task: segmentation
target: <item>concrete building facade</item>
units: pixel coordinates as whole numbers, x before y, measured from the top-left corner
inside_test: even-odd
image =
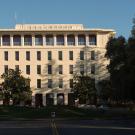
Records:
[[[23,75],[30,78],[30,84],[32,91],[32,105],[39,104],[45,105],[50,104],[66,104],[72,104],[72,95],[71,90],[73,83],[73,78],[74,74],[87,74],[93,76],[95,79],[95,83],[102,79],[106,78],[108,75],[106,68],[106,64],[109,62],[104,58],[106,44],[109,38],[115,35],[115,31],[111,29],[92,29],[86,28],[81,24],[21,24],[17,24],[15,29],[0,29],[0,75],[8,70],[9,68],[14,69],[20,69]]]

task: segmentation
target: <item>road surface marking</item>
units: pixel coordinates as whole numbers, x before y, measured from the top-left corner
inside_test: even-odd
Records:
[[[54,119],[52,119],[51,122],[52,131],[53,135],[59,135],[56,125]]]

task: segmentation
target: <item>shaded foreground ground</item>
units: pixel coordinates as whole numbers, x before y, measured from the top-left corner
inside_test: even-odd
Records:
[[[135,119],[135,111],[127,110],[129,109],[119,108],[113,108],[108,110],[92,109],[83,109],[66,106],[55,106],[39,108],[22,107],[6,106],[0,106],[0,120],[8,120],[21,119],[19,120],[28,119],[42,119],[51,118],[51,112],[55,112],[56,114],[56,118],[67,118],[91,119]]]

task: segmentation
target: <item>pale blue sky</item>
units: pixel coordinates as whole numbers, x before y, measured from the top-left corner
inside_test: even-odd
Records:
[[[132,19],[135,15],[135,0],[0,0],[0,28],[5,28],[14,27],[15,23],[23,23],[50,24],[61,23],[68,24],[75,24],[75,23],[79,24],[81,23],[90,28],[111,28],[116,30],[117,34],[117,36],[119,35],[123,35],[127,37],[130,35],[130,31],[132,27]],[[15,15],[16,17],[16,22],[15,21]]]

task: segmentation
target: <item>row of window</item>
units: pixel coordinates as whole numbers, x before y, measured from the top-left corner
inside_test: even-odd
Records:
[[[48,83],[46,84],[48,84],[48,88],[53,88],[53,80],[52,79],[48,79]],[[64,85],[63,80],[64,79],[59,79],[58,86],[59,88],[63,88]],[[41,88],[41,79],[37,79],[37,88]],[[69,87],[72,88],[73,88],[73,79],[70,79],[69,82]]]
[[[56,44],[53,42],[55,41],[57,45],[65,45],[65,42],[66,38],[65,40],[64,35],[57,35],[56,37],[56,41],[54,40],[54,36],[52,35],[46,35],[45,37],[45,41],[44,41],[43,40],[43,36],[41,35],[35,35],[35,39],[34,44],[38,46],[43,45],[43,41],[44,43],[45,42],[46,45],[52,45]],[[29,46],[33,45],[32,44],[32,35],[24,35],[24,41],[21,40],[21,35],[14,35],[13,38],[13,45],[16,46],[21,46],[23,41],[24,43],[24,45]],[[10,35],[3,35],[2,38],[2,45],[5,46],[10,46],[11,42],[11,40]],[[88,38],[88,44],[90,45],[94,45],[98,44],[95,42],[97,42],[96,35],[89,35]],[[75,36],[73,35],[67,35],[67,45],[73,45],[77,44],[75,42]],[[82,35],[78,35],[78,45],[86,45],[86,36],[81,34]]]
[[[9,52],[8,51],[4,51],[4,60],[7,61],[9,60]],[[63,60],[63,52],[62,51],[58,51],[58,60]],[[30,61],[31,57],[30,56],[30,51],[26,51],[26,60],[29,61]],[[73,51],[69,51],[69,60],[73,60],[74,58]],[[15,51],[15,60],[18,61],[19,61],[20,57],[19,59],[19,51]],[[37,60],[41,60],[41,51],[37,51]],[[48,51],[48,60],[52,60],[52,51]],[[84,60],[84,51],[80,51],[80,60]],[[95,60],[95,51],[91,51],[91,60]]]
[[[51,75],[52,73],[53,75],[53,70],[52,65],[48,65],[47,69],[47,73]],[[31,71],[31,66],[30,65],[26,65],[26,74],[30,75]],[[59,74],[63,74],[63,65],[58,65],[58,72]],[[73,74],[74,70],[74,66],[73,65],[69,65],[69,74]],[[84,74],[85,70],[83,63],[81,66],[80,64],[80,74]],[[95,74],[95,64],[91,64],[91,74]],[[37,74],[41,75],[41,65],[37,65]],[[4,72],[6,73],[8,70],[8,65],[4,65]],[[19,70],[19,65],[15,65],[15,69],[18,70]]]

